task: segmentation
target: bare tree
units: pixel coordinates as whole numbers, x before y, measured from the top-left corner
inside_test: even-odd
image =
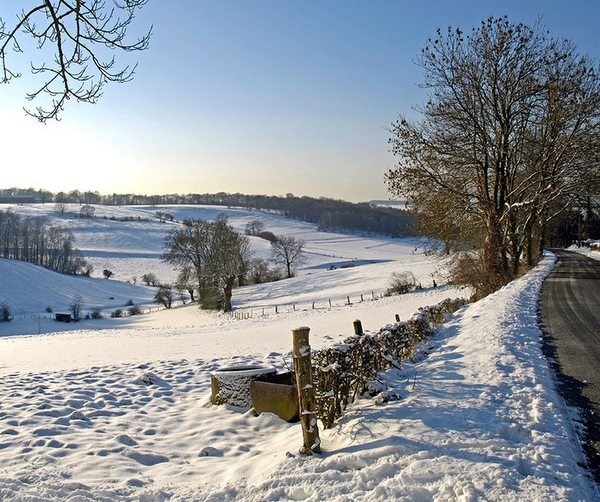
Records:
[[[63,216],[66,210],[66,204],[63,202],[56,202],[54,209],[55,212]]]
[[[70,303],[69,308],[73,317],[73,319],[78,320],[80,317],[82,309],[84,305],[84,301],[81,295],[75,294],[72,298]]]
[[[245,229],[245,234],[248,235],[253,236],[257,236],[262,232],[264,231],[264,224],[261,220],[255,219],[253,219],[246,224]]]
[[[159,284],[159,281],[157,277],[154,273],[147,273],[142,275],[142,280],[145,284],[147,286],[155,286]]]
[[[211,222],[200,220],[185,220],[182,226],[169,232],[166,239],[163,260],[181,268],[188,267],[194,272],[202,306],[208,308],[222,307],[225,312],[232,309],[231,301],[233,288],[240,274],[244,273],[249,259],[250,251],[247,237],[237,232],[229,225],[226,217],[222,216]]]
[[[578,55],[571,42],[552,40],[541,26],[530,27],[512,23],[506,18],[489,18],[467,36],[459,29],[438,30],[434,38],[428,40],[418,60],[425,73],[424,87],[430,90],[429,100],[421,110],[423,120],[412,122],[402,118],[392,125],[391,150],[398,160],[396,167],[387,174],[388,189],[395,195],[408,197],[418,215],[422,230],[450,246],[465,243],[480,251],[481,269],[487,278],[486,283],[491,291],[518,273],[524,251],[530,264],[534,237],[543,245],[544,225],[551,218],[550,207],[561,211],[560,201],[568,203],[569,195],[582,189],[598,166],[598,141],[600,110],[600,83],[597,66],[586,57]]]
[[[289,278],[293,277],[295,271],[298,266],[306,262],[306,257],[304,251],[305,241],[289,236],[279,236],[276,241],[271,243],[271,256],[274,261],[286,269],[287,277]]]
[[[154,297],[154,301],[165,306],[165,308],[170,309],[172,306],[173,297],[174,297],[172,288],[168,285],[161,285]]]
[[[42,82],[33,92],[26,94],[29,101],[37,100],[43,95],[48,96],[48,102],[36,107],[34,111],[26,109],[27,113],[42,122],[57,117],[64,107],[66,101],[72,99],[79,102],[96,103],[106,82],[128,83],[133,77],[136,66],[117,67],[115,58],[111,51],[131,52],[145,50],[149,44],[151,29],[133,42],[127,41],[127,33],[138,9],[146,4],[148,0],[114,0],[108,4],[105,0],[39,0],[32,2],[18,14],[14,23],[8,25],[5,19],[0,18],[0,83],[6,83],[22,75],[9,62],[8,57],[11,52],[22,53],[24,44],[19,35],[32,38],[38,49],[54,50],[53,57],[38,65],[31,62],[31,74],[41,75]]]

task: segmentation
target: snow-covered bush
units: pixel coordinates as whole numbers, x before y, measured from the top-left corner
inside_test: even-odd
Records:
[[[331,347],[312,352],[312,368],[317,407],[317,414],[326,428],[331,427],[335,420],[340,417],[347,406],[365,392],[368,382],[374,379],[378,373],[393,367],[399,367],[400,361],[411,359],[416,346],[431,335],[436,324],[442,324],[448,316],[466,303],[464,299],[446,299],[438,305],[422,308],[406,322],[401,322],[387,326],[372,334],[354,335]]]
[[[111,313],[111,318],[119,318],[123,316],[123,312],[121,309],[117,309]]]
[[[93,319],[99,319],[103,317],[100,309],[95,309],[90,312],[90,317]]]

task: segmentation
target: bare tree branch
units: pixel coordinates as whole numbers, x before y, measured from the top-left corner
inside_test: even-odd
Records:
[[[110,6],[103,0],[45,0],[29,10],[20,13],[14,26],[8,30],[5,19],[0,18],[0,60],[1,74],[0,83],[8,83],[13,79],[21,76],[8,61],[9,53],[23,53],[19,35],[33,39],[38,49],[53,48],[54,56],[38,65],[31,63],[30,70],[33,75],[42,75],[42,83],[25,97],[30,101],[39,101],[43,95],[48,97],[47,101],[31,110],[26,107],[25,112],[42,122],[58,118],[67,100],[74,99],[79,102],[96,103],[101,96],[104,85],[108,82],[122,83],[132,81],[137,65],[118,68],[112,51],[134,52],[148,49],[152,29],[133,42],[127,41],[127,33],[138,9],[142,8],[149,0],[114,0]]]

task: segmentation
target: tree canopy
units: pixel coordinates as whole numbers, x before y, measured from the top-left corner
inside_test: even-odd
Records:
[[[232,309],[231,301],[233,288],[238,277],[245,272],[250,255],[249,246],[247,237],[235,231],[225,216],[220,216],[213,221],[195,220],[186,220],[180,227],[169,232],[166,238],[163,260],[177,266],[182,270],[188,267],[194,271],[199,293],[199,299],[203,306],[211,308],[222,307],[225,312]]]

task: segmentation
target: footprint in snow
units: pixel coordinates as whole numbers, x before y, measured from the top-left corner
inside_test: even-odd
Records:
[[[89,420],[84,414],[79,411],[74,411],[69,417],[70,420],[84,421],[88,422]]]
[[[126,483],[128,486],[137,487],[142,487],[146,484],[141,480],[136,478],[131,478],[133,479],[129,479]]]
[[[120,443],[129,446],[134,446],[138,444],[136,441],[129,436],[125,434],[122,434],[115,437],[115,440]]]
[[[169,458],[163,455],[156,454],[152,453],[145,453],[137,451],[131,451],[125,455],[142,465],[147,466],[152,466],[161,463],[168,462]]]

